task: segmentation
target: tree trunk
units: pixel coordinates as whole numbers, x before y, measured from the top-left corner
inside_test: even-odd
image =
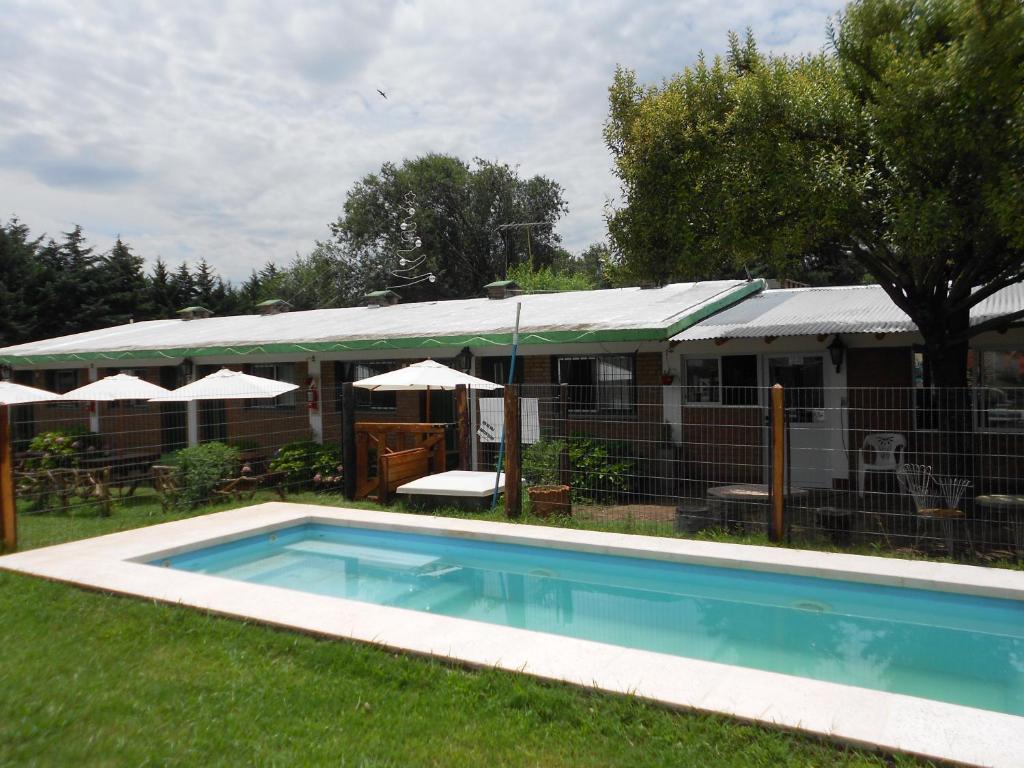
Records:
[[[936,474],[966,478],[972,481],[972,487],[977,488],[976,466],[973,457],[973,419],[971,394],[968,388],[968,341],[950,343],[950,339],[965,333],[969,327],[969,311],[964,311],[952,316],[946,316],[929,326],[919,323],[925,343],[925,365],[930,374],[932,405],[936,412],[936,424],[939,430],[939,439],[932,455],[922,457],[922,463],[932,465]]]

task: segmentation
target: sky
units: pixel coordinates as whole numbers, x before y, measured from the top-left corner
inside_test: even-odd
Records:
[[[272,260],[281,267],[326,238],[352,184],[384,164],[433,152],[509,163],[524,177],[541,174],[562,184],[570,211],[557,228],[566,247],[575,252],[605,238],[604,210],[620,198],[602,131],[607,115],[607,92],[617,64],[635,71],[643,83],[656,84],[693,62],[701,50],[710,56],[725,52],[728,31],[752,29],[762,50],[783,53],[817,52],[825,46],[827,20],[842,7],[833,0],[687,0],[467,2],[373,0],[287,1],[176,0],[172,2],[0,0],[0,220],[16,216],[36,234],[55,236],[81,223],[89,242],[102,252],[119,235],[151,264],[158,255],[173,266],[204,258],[225,277],[237,281]]]

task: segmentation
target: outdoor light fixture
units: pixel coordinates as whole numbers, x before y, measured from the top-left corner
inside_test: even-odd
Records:
[[[464,371],[470,371],[471,369],[473,356],[469,347],[465,345],[455,358],[455,364],[458,369]]]
[[[830,354],[831,362],[836,366],[836,373],[839,373],[844,360],[846,347],[837,333],[827,348]]]

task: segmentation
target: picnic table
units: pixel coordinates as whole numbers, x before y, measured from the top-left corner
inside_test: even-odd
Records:
[[[73,501],[78,501],[82,503],[97,502],[103,515],[110,515],[112,505],[110,493],[111,481],[111,467],[105,466],[88,469],[79,467],[60,467],[19,471],[14,473],[14,480],[18,495],[32,502],[36,508],[46,508],[52,496],[56,498],[60,510],[65,514],[69,511]]]
[[[151,468],[159,459],[159,454],[144,450],[127,451],[105,451],[82,454],[77,461],[78,467],[88,471],[104,468],[110,468],[110,482],[112,487],[123,498],[132,496],[140,483],[150,477]]]

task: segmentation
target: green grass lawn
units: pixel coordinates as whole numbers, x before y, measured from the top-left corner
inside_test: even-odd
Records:
[[[676,712],[630,698],[594,693],[495,670],[475,671],[345,641],[325,640],[208,615],[192,610],[90,592],[0,571],[0,765],[186,765],[483,766],[804,766],[919,765],[918,761],[849,750],[809,738],[713,716]],[[20,516],[20,532],[23,549],[166,521],[153,497],[144,494],[109,517]],[[335,500],[310,494],[293,496],[294,501],[328,503]],[[204,513],[233,505],[200,509]]]

